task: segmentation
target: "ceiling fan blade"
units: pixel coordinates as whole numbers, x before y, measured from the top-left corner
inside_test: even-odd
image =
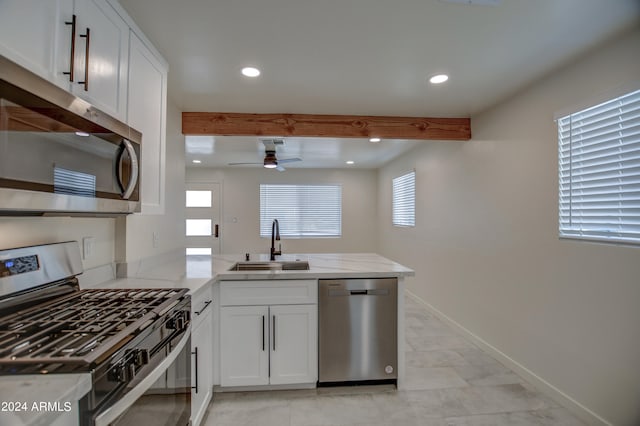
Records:
[[[228,165],[263,165],[263,163],[251,162],[237,162],[233,163],[228,163]]]
[[[280,172],[284,172],[286,169],[283,167],[279,165],[275,168],[275,169]]]
[[[278,159],[278,163],[288,163],[302,161],[302,159],[298,158],[289,158],[287,159]]]

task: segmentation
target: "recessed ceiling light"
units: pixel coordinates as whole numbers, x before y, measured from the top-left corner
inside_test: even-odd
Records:
[[[241,71],[244,76],[251,77],[256,77],[260,75],[261,73],[259,69],[252,67],[246,67],[241,70]]]
[[[196,164],[200,164],[201,162],[201,160],[192,160],[192,163]]]
[[[449,79],[448,75],[444,74],[439,74],[433,76],[429,79],[430,83],[435,84],[439,84],[445,82]]]
[[[351,165],[355,163],[354,161],[350,160],[345,162],[347,163],[345,164]]]
[[[456,3],[472,5],[491,6],[496,6],[501,4],[502,0],[440,0],[440,2],[447,3]]]
[[[86,137],[90,136],[90,134],[86,132],[80,131],[76,131],[75,133],[77,136]]]
[[[368,140],[373,143],[377,143],[381,141],[381,138],[375,137],[371,138]]]

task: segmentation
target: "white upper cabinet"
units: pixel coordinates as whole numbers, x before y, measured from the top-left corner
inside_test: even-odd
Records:
[[[67,90],[71,88],[71,70],[73,66],[71,53],[73,40],[78,34],[76,21],[74,33],[73,14],[73,0],[1,0],[0,5],[0,53],[6,57],[46,79],[51,81]]]
[[[0,53],[42,77],[86,100],[105,112],[122,121],[126,121],[127,73],[129,26],[105,0],[24,0],[1,0],[0,5]]]
[[[167,72],[166,67],[139,38],[133,31],[130,36],[129,63],[128,124],[142,133],[142,167],[141,178],[142,214],[164,214],[165,180],[166,99],[167,83]]]
[[[126,121],[127,97],[128,54],[129,42],[129,27],[114,9],[105,0],[82,0],[75,3],[75,13],[77,17],[76,42],[75,51],[76,55],[75,64],[76,68],[75,83],[72,90],[74,94],[87,100],[98,108],[122,121]]]
[[[165,149],[166,129],[167,65],[116,0],[0,0],[0,54],[90,103],[111,116],[129,125],[142,133],[141,196],[143,214],[164,214],[165,192]]]

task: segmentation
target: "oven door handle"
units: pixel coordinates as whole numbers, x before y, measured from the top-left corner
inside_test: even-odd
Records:
[[[184,349],[186,345],[190,340],[191,332],[191,324],[189,324],[184,334],[178,343],[167,357],[159,363],[157,367],[143,379],[132,389],[110,407],[96,417],[94,426],[107,426],[114,421],[121,415],[161,377]]]

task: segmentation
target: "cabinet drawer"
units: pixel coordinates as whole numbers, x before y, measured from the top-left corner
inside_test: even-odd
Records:
[[[317,304],[317,280],[249,280],[247,281],[222,281],[220,284],[220,306],[261,305],[284,304]]]

